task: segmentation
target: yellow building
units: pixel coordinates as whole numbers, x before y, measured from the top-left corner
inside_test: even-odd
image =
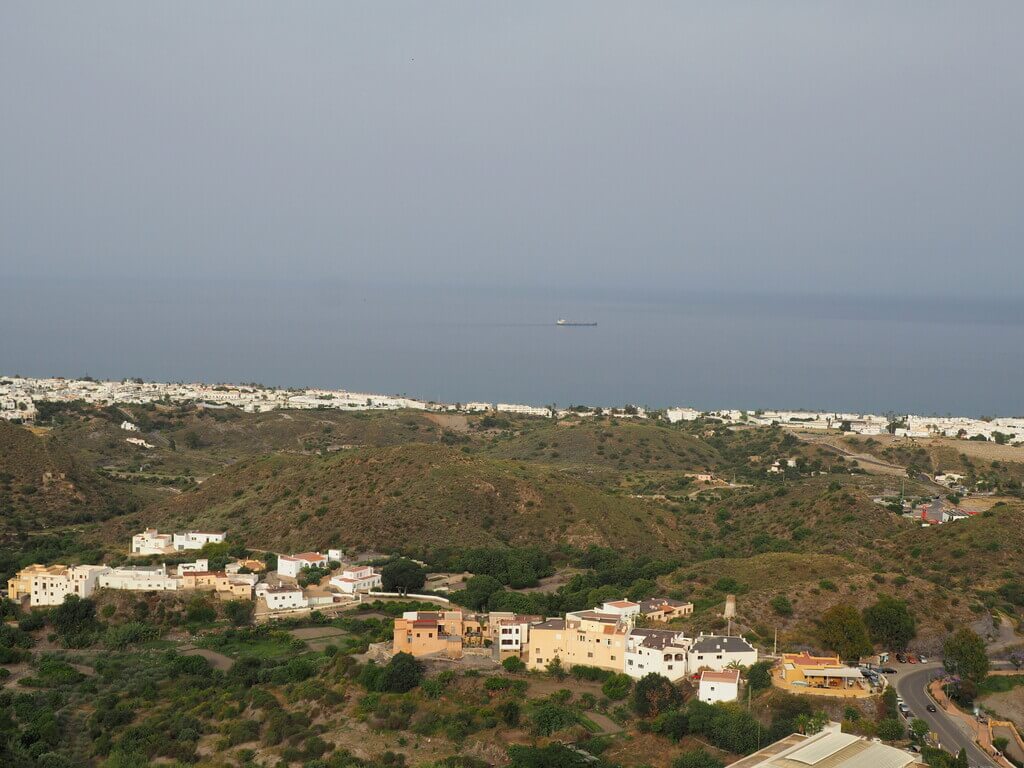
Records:
[[[842,696],[867,696],[871,694],[870,686],[858,668],[844,666],[837,655],[814,656],[806,652],[798,653],[784,653],[780,664],[776,669],[775,681],[778,687],[797,692]]]
[[[631,622],[619,615],[594,611],[583,611],[567,614],[565,619],[553,619],[531,626],[529,634],[527,666],[531,669],[544,669],[556,656],[566,669],[577,665],[592,666],[621,672],[624,668],[626,638],[631,628]]]
[[[462,657],[463,646],[483,645],[483,633],[480,621],[474,616],[468,616],[459,611],[421,612],[405,612],[402,617],[395,620],[393,635],[393,649],[395,653],[404,652],[418,657],[441,654],[454,659]]]

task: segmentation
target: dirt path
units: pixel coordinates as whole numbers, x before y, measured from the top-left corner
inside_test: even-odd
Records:
[[[214,668],[223,671],[228,671],[232,666],[234,662],[231,658],[221,653],[212,650],[192,647],[193,648],[183,648],[179,651],[184,655],[189,655],[200,656],[208,660]]]
[[[863,469],[870,474],[906,477],[906,467],[887,462],[871,454],[854,452],[841,443],[841,439],[831,435],[806,433],[797,431],[795,434],[804,442],[830,449],[848,459],[856,460]]]
[[[601,734],[610,734],[622,732],[623,727],[607,716],[601,713],[593,711],[588,711],[583,713],[587,719],[593,722],[601,728]]]

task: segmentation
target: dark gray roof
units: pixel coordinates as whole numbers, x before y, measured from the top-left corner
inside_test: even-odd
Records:
[[[643,637],[642,645],[649,648],[662,649],[674,643],[675,639],[680,633],[675,631],[643,628],[632,629],[630,635]]]
[[[749,652],[754,650],[753,646],[742,637],[705,635],[696,639],[691,651],[699,653],[710,653],[723,652],[734,653]]]
[[[565,619],[549,619],[547,620],[533,625],[533,628],[538,629],[565,629]]]

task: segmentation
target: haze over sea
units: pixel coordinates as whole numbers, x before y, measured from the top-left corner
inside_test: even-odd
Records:
[[[616,405],[630,402],[658,407],[680,404],[704,408],[801,408],[978,415],[1024,414],[1024,307],[1020,301],[885,297],[711,294],[664,289],[618,293],[559,286],[539,287],[347,282],[335,280],[208,280],[195,276],[161,281],[103,279],[43,280],[15,278],[0,283],[0,373],[33,376],[141,377],[159,381],[258,382],[268,385],[339,388],[394,393],[436,400]],[[600,323],[597,328],[558,328],[557,318]]]

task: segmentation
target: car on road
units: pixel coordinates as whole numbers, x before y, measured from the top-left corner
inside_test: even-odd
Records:
[[[933,713],[937,712],[937,708],[934,704],[930,703],[926,706],[927,711]]]
[[[897,674],[898,670],[890,667],[886,667],[879,670],[882,674],[886,674],[891,675]]]

